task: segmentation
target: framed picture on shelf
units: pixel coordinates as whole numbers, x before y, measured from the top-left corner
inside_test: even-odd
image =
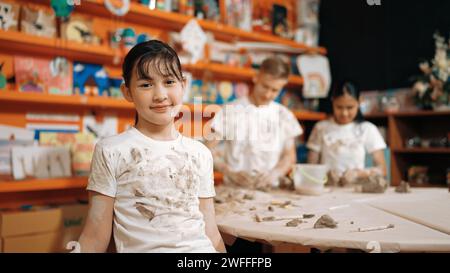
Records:
[[[58,95],[72,95],[72,63],[64,58],[58,57],[52,60],[46,59],[22,56],[14,56],[14,63],[15,75],[17,87],[20,92],[29,92],[46,93]]]
[[[50,8],[46,9],[29,5],[22,7],[21,12],[21,22],[20,20],[21,31],[30,34],[50,38],[56,38],[56,21],[54,12]]]
[[[10,31],[8,30],[17,31],[18,29],[18,24],[20,8],[18,4],[12,2],[1,0],[0,3],[0,28],[1,30]]]

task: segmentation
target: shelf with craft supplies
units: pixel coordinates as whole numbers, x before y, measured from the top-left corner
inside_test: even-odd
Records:
[[[113,65],[114,54],[112,49],[106,46],[95,45],[91,45],[54,38],[37,37],[32,35],[14,31],[4,31],[0,30],[0,50],[18,52],[35,56],[37,55],[54,57],[59,56],[67,57],[69,59],[79,61],[84,61],[102,64]],[[200,72],[209,71],[222,78],[228,79],[245,81],[249,82],[256,73],[256,71],[250,68],[241,67],[237,67],[216,63],[210,63],[201,62],[194,64],[189,64],[183,65],[183,68],[193,73]],[[302,77],[297,75],[290,75],[288,85],[290,87],[300,87],[304,84]],[[113,66],[108,68],[116,75],[120,75],[119,67]],[[36,52],[37,48],[40,51]]]
[[[65,178],[57,178],[35,179],[24,180],[6,181],[0,181],[0,194],[12,193],[13,192],[29,192],[38,191],[57,190],[61,190],[82,188],[86,188],[88,180],[88,177],[67,177]],[[214,180],[218,182],[222,181],[223,177],[222,173],[214,172]]]
[[[119,110],[128,110],[130,111],[134,109],[133,104],[123,99],[93,96],[77,95],[70,95],[70,96],[46,94],[38,93],[13,91],[9,90],[0,92],[0,101],[20,104],[40,104],[55,105],[67,107],[67,106],[91,108],[97,108]]]
[[[235,67],[217,63],[211,63],[199,62],[195,64],[187,64],[182,66],[187,70],[193,72],[197,72],[209,71],[219,77],[232,79],[238,81],[238,80],[245,81],[250,81],[256,75],[256,71],[250,68],[240,67]],[[288,81],[288,87],[301,87],[303,84],[303,77],[296,75],[290,75]]]
[[[446,185],[450,169],[448,158],[450,151],[450,111],[411,111],[407,112],[396,112],[388,114],[388,120],[389,140],[391,151],[391,170],[392,184],[397,185],[403,180],[415,185],[421,184],[433,186]],[[430,184],[426,182],[427,180],[435,182],[435,184]],[[418,181],[425,181],[419,184]]]
[[[89,45],[57,38],[53,38],[39,37],[21,32],[0,30],[0,50],[24,54],[28,54],[34,56],[47,56],[51,57],[62,56],[72,60],[100,63],[112,63],[114,56],[113,52],[109,47],[100,45]]]
[[[238,40],[247,41],[254,41],[275,43],[289,46],[303,51],[306,53],[313,53],[326,54],[326,49],[322,47],[311,47],[294,41],[269,34],[255,32],[245,31],[238,28],[217,22],[207,20],[199,19],[197,23],[206,31],[211,31],[217,39],[227,41],[234,41]],[[152,10],[138,3],[131,2],[129,12],[121,19],[131,23],[154,25],[159,27],[178,31],[192,19],[194,19],[193,16],[172,12],[157,10]],[[86,0],[80,5],[76,7],[76,11],[79,12],[110,18],[111,14],[105,7],[105,0]],[[164,25],[160,24],[164,21]]]
[[[94,108],[114,110],[123,110],[130,111],[134,110],[133,104],[123,99],[118,99],[114,98],[93,96],[77,95],[72,95],[68,96],[47,94],[20,92],[9,90],[0,92],[0,101],[7,103],[26,104],[30,104],[39,105],[46,104],[55,106],[56,105],[64,107],[72,106],[73,107]],[[210,118],[212,114],[220,110],[221,106],[217,104],[184,104],[191,112],[201,112],[205,118]],[[318,121],[326,118],[326,113],[307,111],[292,111],[298,120],[303,120]]]

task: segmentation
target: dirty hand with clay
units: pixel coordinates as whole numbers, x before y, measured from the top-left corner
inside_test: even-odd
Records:
[[[232,183],[239,186],[245,187],[249,187],[252,185],[253,181],[251,176],[247,173],[243,171],[235,172],[231,171],[227,171],[225,174]]]
[[[282,177],[281,173],[277,170],[276,169],[262,173],[259,174],[255,179],[257,188],[263,187],[267,187],[275,185],[277,185],[277,183],[281,176]]]

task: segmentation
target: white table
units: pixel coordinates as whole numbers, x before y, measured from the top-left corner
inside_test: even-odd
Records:
[[[223,186],[219,186],[216,190],[219,197],[230,196],[241,201],[231,201],[216,205],[217,222],[221,233],[250,240],[261,241],[274,245],[285,243],[295,244],[308,248],[312,247],[321,249],[340,248],[358,249],[369,252],[378,246],[380,252],[450,252],[450,194],[447,189],[425,188],[413,188],[411,193],[403,194],[397,193],[391,188],[382,194],[370,194],[356,193],[351,189],[336,189],[320,196],[305,196],[285,191],[276,191],[269,193],[246,190]],[[256,222],[254,218],[256,214],[263,216],[291,217],[300,216],[305,213],[316,216],[295,227],[288,227],[284,224],[290,220],[264,222]],[[334,229],[314,229],[313,226],[317,219],[324,214],[328,214],[338,222],[338,227]],[[392,224],[394,228],[384,230],[364,232],[355,232],[359,228],[382,226]],[[291,201],[293,205],[286,208],[272,205],[273,211],[269,211],[268,206],[274,201]],[[253,195],[255,199],[249,200],[241,198],[244,194]]]

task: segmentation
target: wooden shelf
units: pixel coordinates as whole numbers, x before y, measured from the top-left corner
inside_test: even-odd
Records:
[[[34,179],[30,180],[16,181],[0,182],[0,193],[21,192],[37,191],[54,190],[61,190],[79,188],[83,188],[87,186],[87,177],[71,177],[69,178],[63,178],[41,179]]]
[[[422,188],[427,187],[431,187],[446,188],[449,186],[447,185],[442,183],[436,184],[429,183],[419,184],[413,183],[409,183],[411,187]]]
[[[123,99],[119,99],[104,97],[85,96],[77,95],[63,96],[65,95],[56,95],[46,94],[27,92],[5,91],[0,92],[0,101],[6,102],[17,103],[46,104],[64,106],[71,106],[91,108],[117,109],[122,110],[133,110],[134,108],[132,104],[128,102]]]
[[[98,46],[68,41],[61,39],[56,39],[39,37],[15,31],[4,31],[0,30],[0,50],[18,52],[35,56],[37,47],[39,50],[39,54],[50,57],[63,56],[72,60],[111,65],[114,58],[114,54],[111,48],[104,46]],[[195,64],[189,64],[183,65],[183,68],[191,72],[198,72],[209,71],[222,78],[249,82],[256,73],[256,71],[250,68],[235,67],[214,63],[199,63]],[[288,85],[291,87],[301,87],[303,84],[303,78],[296,75],[290,75]],[[116,67],[109,67],[114,70],[114,74],[121,75],[120,68]]]
[[[200,62],[195,64],[187,64],[183,65],[183,68],[191,72],[198,72],[209,71],[218,76],[222,78],[231,78],[235,81],[244,81],[249,82],[256,75],[256,71],[250,68],[234,67],[222,64],[214,63],[204,63]],[[296,75],[290,75],[288,81],[288,85],[291,87],[301,87],[303,84],[303,77]]]
[[[450,148],[446,148],[433,147],[429,148],[403,148],[393,149],[393,152],[396,153],[415,153],[434,154],[450,154]]]
[[[293,111],[293,112],[295,116],[298,120],[311,121],[318,121],[326,119],[327,116],[326,113],[321,112],[303,111]]]
[[[419,117],[438,116],[450,116],[450,111],[412,111],[410,112],[400,112],[392,113],[391,115],[395,117],[407,117],[414,118]]]
[[[364,118],[367,119],[387,119],[389,115],[390,114],[386,113],[380,112],[382,113],[372,113],[364,115]]]
[[[304,50],[304,52],[326,54],[326,49],[322,47],[310,47],[291,40],[282,38],[274,35],[265,34],[256,32],[244,31],[238,28],[215,22],[206,20],[197,20],[199,24],[204,30],[213,32],[216,39],[220,40],[231,41],[239,40],[246,41],[268,42],[282,44],[298,49]],[[130,11],[121,20],[138,24],[154,25],[163,28],[179,31],[189,21],[195,17],[178,13],[147,9],[141,4],[132,2],[130,5]],[[76,11],[87,13],[108,18],[114,16],[104,7],[104,0],[85,0],[82,5],[76,6]]]
[[[52,190],[56,190],[79,189],[86,188],[88,179],[87,177],[70,177],[68,178],[60,178],[38,179],[25,180],[11,181],[0,181],[0,194],[4,193],[42,191]],[[214,175],[214,180],[217,182],[221,182],[223,179],[223,174],[215,172]]]
[[[364,115],[364,118],[369,119],[382,119],[390,117],[388,116],[399,117],[407,117],[414,118],[418,117],[437,116],[445,116],[450,115],[450,111],[408,111],[404,112],[394,112],[386,113],[382,112],[378,113],[372,113]]]
[[[0,30],[0,49],[4,51],[27,54],[34,56],[39,55],[49,56],[53,57],[58,56],[63,56],[73,60],[82,61],[93,63],[111,64],[113,61],[114,55],[112,51],[109,47],[105,46],[90,45],[86,44],[69,41],[62,39],[41,37],[15,31],[6,31]]]
[[[95,108],[130,111],[134,110],[134,105],[123,99],[119,99],[104,97],[85,96],[77,95],[66,96],[26,92],[8,91],[2,91],[0,94],[0,101],[7,103],[41,104],[78,107]],[[208,118],[214,113],[221,109],[221,105],[213,104],[205,104],[199,105],[189,104],[185,104],[192,113],[200,112],[204,115],[202,116]],[[304,111],[294,111],[294,115],[300,120],[309,120],[313,121],[325,119],[326,115],[325,113]]]

